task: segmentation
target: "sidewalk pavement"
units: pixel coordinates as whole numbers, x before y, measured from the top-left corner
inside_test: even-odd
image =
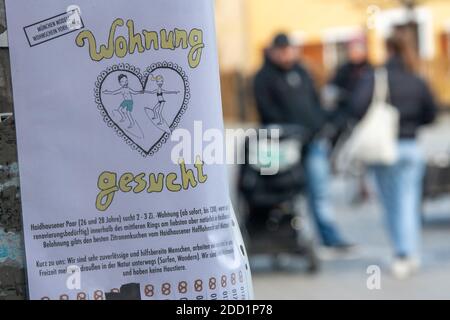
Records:
[[[301,269],[301,261],[291,261],[290,265],[298,264],[299,268],[295,271],[276,273],[254,272],[254,279],[255,294],[257,299],[450,299],[450,197],[426,205],[427,214],[423,238],[423,264],[421,272],[410,279],[401,281],[391,277],[389,270],[389,263],[392,255],[387,235],[383,226],[383,219],[378,206],[374,201],[362,206],[340,210],[339,223],[346,235],[360,245],[359,252],[351,259],[336,259],[323,261],[322,271],[316,275],[309,275]],[[366,285],[368,277],[367,268],[373,265],[379,266],[381,270],[381,290],[369,290]]]

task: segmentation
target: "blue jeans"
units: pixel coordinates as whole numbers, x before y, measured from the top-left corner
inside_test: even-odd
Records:
[[[389,234],[393,242],[395,253],[397,256],[408,257],[414,256],[419,254],[420,233],[421,229],[420,216],[422,185],[425,169],[424,161],[416,141],[412,140],[400,140],[398,146],[399,154],[399,158],[396,164],[391,166],[386,166],[378,165],[371,168],[375,176],[379,193],[386,217]]]
[[[329,153],[329,146],[328,142],[324,140],[320,140],[311,143],[306,149],[304,163],[308,201],[309,207],[320,237],[324,245],[329,246],[334,246],[344,244],[345,242],[336,227],[333,212],[331,208],[330,201],[329,187],[330,181],[330,165],[328,157]]]

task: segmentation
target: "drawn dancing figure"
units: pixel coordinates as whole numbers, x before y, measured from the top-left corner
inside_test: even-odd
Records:
[[[129,122],[128,130],[134,127],[136,123],[135,119],[134,119],[132,114],[134,106],[133,95],[145,94],[143,90],[139,91],[134,90],[129,87],[128,78],[125,74],[121,74],[117,77],[120,85],[120,88],[114,91],[104,90],[102,93],[112,95],[122,95],[123,100],[119,107],[115,110],[119,113],[121,117],[120,122],[124,122],[127,118]]]
[[[163,114],[164,107],[166,102],[164,98],[165,93],[166,94],[178,94],[181,92],[179,91],[170,91],[166,90],[163,88],[164,84],[164,79],[162,75],[159,75],[155,77],[152,76],[151,80],[156,82],[158,88],[154,90],[150,91],[144,91],[145,93],[152,94],[156,94],[158,99],[158,103],[152,108],[147,108],[153,111],[153,116],[152,120],[158,120],[157,126],[158,125],[162,125],[165,121]]]

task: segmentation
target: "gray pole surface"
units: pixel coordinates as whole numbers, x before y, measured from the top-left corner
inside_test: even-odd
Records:
[[[21,215],[19,193],[19,185],[15,128],[13,118],[10,118],[2,122],[0,121],[0,300],[25,299],[25,293],[24,256],[23,237],[23,229],[21,221]],[[0,114],[13,112],[12,103],[11,76],[9,57],[9,51],[7,47],[0,47]],[[0,34],[4,33],[6,28],[4,0],[0,0]]]

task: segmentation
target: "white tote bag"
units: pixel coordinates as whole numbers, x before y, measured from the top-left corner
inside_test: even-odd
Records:
[[[380,68],[375,71],[375,82],[373,98],[372,102],[365,116],[355,128],[349,138],[344,144],[338,157],[337,162],[338,168],[349,168],[351,165],[359,162],[368,165],[376,164],[387,165],[392,165],[397,161],[398,155],[397,147],[399,128],[399,111],[389,103],[389,96],[388,73],[385,68]]]

